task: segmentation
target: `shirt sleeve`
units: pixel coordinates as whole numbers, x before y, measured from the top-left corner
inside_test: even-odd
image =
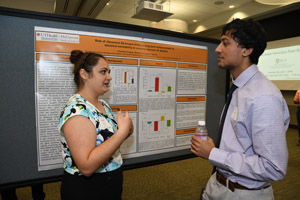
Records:
[[[66,106],[62,112],[60,118],[59,127],[59,131],[60,133],[63,126],[66,122],[66,121],[72,117],[77,116],[83,116],[87,118],[89,118],[89,114],[85,104],[77,102],[75,103],[73,103]]]
[[[247,119],[252,121],[249,126],[243,128],[249,131],[250,137],[252,139],[250,147],[254,153],[248,154],[237,152],[227,152],[223,150],[215,148],[211,151],[209,158],[210,163],[216,166],[252,180],[267,182],[271,182],[285,178],[286,170],[287,170],[288,154],[286,140],[286,132],[289,122],[289,115],[287,107],[284,100],[272,95],[263,95],[255,98],[248,111],[248,115]],[[248,126],[243,123],[238,126]],[[238,138],[240,141],[246,138]]]

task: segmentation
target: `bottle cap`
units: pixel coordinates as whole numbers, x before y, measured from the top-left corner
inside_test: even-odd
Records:
[[[201,126],[205,126],[206,125],[205,121],[198,121],[198,125]]]

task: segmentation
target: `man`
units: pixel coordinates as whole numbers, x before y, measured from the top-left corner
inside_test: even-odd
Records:
[[[224,27],[222,32],[221,41],[216,50],[218,57],[218,67],[229,70],[232,76],[232,82],[238,88],[233,92],[231,101],[228,108],[227,115],[224,109],[225,119],[224,126],[220,125],[222,135],[219,148],[215,147],[214,141],[210,138],[206,141],[202,140],[195,136],[192,137],[191,151],[196,155],[209,160],[210,163],[215,166],[217,171],[211,176],[201,198],[206,199],[220,199],[224,200],[245,199],[245,200],[274,199],[271,183],[284,178],[286,174],[288,158],[288,154],[286,142],[286,133],[289,123],[289,114],[287,105],[281,93],[258,69],[256,65],[260,56],[263,52],[266,46],[266,36],[258,24],[251,20],[245,20],[235,19]]]

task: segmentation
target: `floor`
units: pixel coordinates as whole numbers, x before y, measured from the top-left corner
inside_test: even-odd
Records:
[[[210,176],[212,166],[207,162],[209,161],[198,158],[189,159],[173,162],[147,167],[124,171],[124,183],[123,200],[199,200],[199,196],[201,188],[205,187],[207,181]],[[289,153],[288,171],[285,179],[272,184],[274,192],[275,200],[281,200],[300,199],[300,195],[299,191],[300,185],[300,146],[296,146],[298,139],[298,134],[296,129],[288,129],[287,138]],[[60,182],[44,184],[44,190],[46,194],[46,200],[59,200]],[[31,200],[31,192],[30,187],[25,187],[17,189],[17,195],[20,200]]]

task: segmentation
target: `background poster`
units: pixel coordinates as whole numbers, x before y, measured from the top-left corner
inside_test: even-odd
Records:
[[[60,29],[56,29],[41,27],[35,27],[35,80],[38,152],[38,167],[39,171],[58,168],[62,167],[60,139],[58,129],[59,116],[62,109],[69,99],[76,91],[72,73],[72,65],[69,61],[70,51],[77,49],[99,53],[105,56],[110,66],[112,75],[111,90],[101,97],[108,102],[114,112],[119,108],[124,111],[128,110],[134,122],[134,132],[120,148],[124,159],[190,148],[189,144],[190,138],[194,131],[198,120],[204,120],[206,115],[207,63],[207,47],[203,46],[156,40],[134,37]]]

